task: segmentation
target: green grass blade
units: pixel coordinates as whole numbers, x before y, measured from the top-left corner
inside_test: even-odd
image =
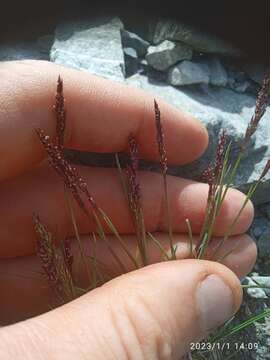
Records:
[[[265,318],[270,316],[270,308],[267,309],[261,313],[253,316],[248,319],[240,324],[237,325],[230,329],[223,331],[222,329],[221,332],[214,336],[209,339],[210,342],[213,343],[222,339],[224,339],[234,334],[239,332],[252,325],[256,322],[261,320]]]

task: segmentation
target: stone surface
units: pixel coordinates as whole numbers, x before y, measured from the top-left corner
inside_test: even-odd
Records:
[[[260,209],[261,213],[269,220],[270,220],[270,203],[266,203],[262,205],[261,205],[259,209]],[[269,225],[270,227],[270,222]]]
[[[210,84],[216,86],[225,87],[227,84],[228,80],[228,76],[225,68],[222,64],[218,58],[214,57],[214,58],[209,60],[208,64],[210,71]]]
[[[252,287],[248,288],[247,289],[247,294],[251,297],[257,299],[267,299],[266,289],[255,287],[259,285],[255,282],[258,281],[253,277],[246,277],[245,280],[245,284]],[[263,284],[259,283],[262,285],[265,285]],[[257,276],[256,278],[258,278]]]
[[[138,59],[138,55],[136,50],[134,48],[128,47],[130,48],[124,48],[123,50],[125,55],[126,55],[132,58],[137,60]]]
[[[121,35],[123,48],[131,48],[135,49],[139,57],[143,57],[146,55],[148,47],[150,46],[150,43],[143,39],[139,36],[134,33],[130,32],[126,30],[122,29],[121,31]]]
[[[247,94],[240,94],[225,88],[211,88],[207,85],[201,89],[174,88],[161,82],[148,81],[147,77],[137,74],[128,79],[127,83],[141,88],[153,94],[157,97],[161,97],[169,103],[185,111],[189,112],[202,121],[206,126],[208,130],[210,139],[208,148],[203,157],[191,164],[171,169],[172,174],[178,175],[199,180],[202,172],[213,159],[218,137],[221,129],[225,129],[233,142],[232,151],[232,162],[235,158],[238,150],[237,144],[244,134],[249,121],[254,111],[255,97]],[[268,145],[270,136],[270,109],[268,108],[265,115],[260,124],[256,133],[253,137],[246,155],[243,160],[236,178],[236,185],[241,189],[246,191],[250,184],[257,180],[261,173],[270,155],[270,150]],[[270,202],[270,178],[268,174],[265,180],[258,188],[253,200],[256,204]]]
[[[256,335],[255,342],[259,342],[259,347],[258,347],[256,356],[255,360],[265,360],[270,359],[270,351],[269,353],[270,345],[270,318],[269,316],[265,318],[263,322],[258,322],[255,324],[256,330]],[[269,304],[268,307],[269,309]]]
[[[198,84],[208,84],[210,80],[210,71],[207,65],[199,63],[195,63],[190,61],[184,61],[170,69],[168,75],[168,82],[172,85],[176,86],[180,86]]]
[[[43,47],[37,42],[20,42],[22,43],[17,43],[13,45],[1,45],[0,48],[0,61],[4,61],[23,60],[27,59],[38,60],[49,60],[49,50],[45,51]]]
[[[268,227],[264,229],[264,230],[259,238],[257,243],[260,256],[266,258],[268,257],[270,260],[270,222],[268,222]]]
[[[49,56],[51,48],[54,42],[54,35],[52,34],[47,34],[42,36],[37,39],[37,46],[39,47],[40,51],[46,54],[48,59],[49,59]]]
[[[124,81],[123,69],[124,65],[124,58],[121,41],[120,31],[123,26],[121,21],[117,17],[112,19],[97,19],[94,23],[92,19],[88,21],[68,22],[62,24],[57,27],[55,33],[55,40],[51,50],[50,58],[53,62],[69,66],[78,69],[84,69],[93,74],[119,81]]]
[[[131,76],[139,71],[140,63],[137,52],[134,48],[128,47],[123,49],[124,55],[125,66],[124,67],[124,74],[126,78],[130,76]]]
[[[244,93],[248,91],[249,88],[251,88],[251,85],[248,77],[246,73],[245,72],[235,68],[236,67],[229,67],[228,70],[228,81],[227,86],[231,89],[235,91],[240,93]]]
[[[256,83],[261,84],[266,73],[269,68],[269,66],[261,64],[260,64],[249,63],[244,66],[244,70],[247,74],[251,80],[255,81]]]
[[[155,25],[153,31],[153,43],[158,44],[165,40],[180,41],[188,45],[197,51],[205,53],[211,53],[218,54],[224,56],[242,56],[243,54],[237,49],[218,38],[214,36],[198,31],[191,27],[187,25],[180,23],[168,20],[164,21],[158,21]]]
[[[270,222],[266,217],[262,216],[255,216],[255,218],[249,231],[251,236],[257,240],[258,242],[260,238],[267,229],[270,228]]]
[[[267,296],[270,296],[270,276],[252,276],[251,279],[256,283],[263,287],[263,288],[260,289],[263,290]]]
[[[171,66],[182,60],[190,60],[192,57],[192,49],[188,46],[182,43],[177,43],[167,40],[165,40],[160,44],[156,46],[151,46],[149,47],[146,55],[146,59],[149,65],[158,70],[163,71],[167,70]]]

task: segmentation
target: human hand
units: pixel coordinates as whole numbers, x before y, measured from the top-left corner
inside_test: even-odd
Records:
[[[32,221],[32,213],[37,212],[58,240],[74,236],[65,202],[62,182],[44,159],[45,154],[34,130],[41,127],[48,135],[54,136],[55,122],[51,106],[54,102],[54,91],[57,77],[60,73],[65,82],[65,95],[68,113],[65,146],[73,149],[97,152],[117,152],[126,150],[129,133],[135,134],[142,157],[149,160],[158,160],[153,117],[153,97],[138,90],[126,87],[73,70],[64,68],[45,62],[26,61],[1,63],[0,108],[0,154],[0,229],[0,284],[1,288],[0,307],[0,319],[3,324],[9,324],[47,311],[52,293],[39,278],[32,275],[40,269],[39,261],[34,254],[36,238]],[[70,303],[52,311],[17,324],[2,328],[0,332],[0,358],[19,359],[23,358],[36,359],[177,359],[189,350],[190,342],[199,340],[206,336],[209,330],[221,324],[236,312],[241,302],[241,286],[234,273],[241,278],[251,270],[256,258],[256,246],[245,233],[253,218],[253,208],[249,202],[234,230],[234,235],[224,244],[223,253],[227,252],[239,240],[238,248],[223,261],[226,266],[210,261],[184,260],[157,264],[161,260],[157,249],[151,249],[151,262],[155,264],[120,277],[107,249],[104,245],[97,243],[97,255],[107,265],[114,280]],[[189,255],[189,243],[184,219],[190,218],[194,234],[199,234],[202,225],[208,190],[208,185],[168,176],[169,194],[173,217],[174,239],[178,246],[177,258],[184,259]],[[208,140],[206,130],[193,118],[159,100],[166,137],[168,159],[170,164],[185,164],[200,156],[206,148]],[[136,248],[135,236],[131,235],[132,223],[116,170],[110,169],[80,167],[80,172],[87,181],[89,189],[100,206],[109,216],[131,250]],[[144,213],[147,231],[155,232],[160,241],[169,248],[162,194],[162,181],[160,175],[142,171],[140,178],[142,184]],[[234,189],[228,193],[217,221],[214,233],[217,237],[223,235],[243,203],[243,195]],[[76,216],[82,238],[88,242],[89,224],[77,208]],[[110,240],[116,251],[121,250],[111,235]]]

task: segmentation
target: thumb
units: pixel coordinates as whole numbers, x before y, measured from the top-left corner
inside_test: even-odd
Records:
[[[4,339],[5,349],[0,349],[0,358],[19,359],[23,358],[32,359],[86,359],[107,360],[114,359],[121,360],[132,359],[136,360],[147,359],[178,359],[190,350],[190,343],[201,340],[212,330],[233,316],[240,305],[242,297],[242,293],[239,280],[229,269],[218,263],[196,260],[183,260],[157,264],[126,274],[83,296],[72,302],[41,316],[1,329],[0,338]]]

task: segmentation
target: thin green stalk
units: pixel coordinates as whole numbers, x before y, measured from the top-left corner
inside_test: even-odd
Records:
[[[69,195],[65,188],[64,194],[69,208],[70,213],[73,226],[75,232],[75,236],[77,240],[79,247],[80,254],[83,262],[85,266],[88,278],[91,283],[91,275],[90,271],[85,255],[80,237],[74,212]]]
[[[98,209],[104,220],[108,226],[109,228],[116,237],[120,243],[122,247],[136,268],[138,269],[139,267],[136,260],[129,250],[128,248],[119,234],[117,230],[112,222],[105,212],[101,209],[100,208]]]
[[[237,243],[230,249],[232,250],[230,250],[216,260],[217,262],[221,262],[222,261],[227,257],[234,252],[234,251],[239,245],[239,243]]]
[[[172,222],[170,208],[168,193],[167,175],[164,171],[163,173],[163,177],[164,191],[165,204],[166,208],[167,220],[168,230],[170,245],[171,255],[171,259],[174,260],[176,259],[175,249],[173,245],[173,237]]]
[[[123,172],[121,165],[118,154],[116,152],[115,157],[116,163],[120,180],[122,187],[123,190],[126,198],[128,201],[128,191],[125,179],[125,175],[124,177]]]
[[[164,248],[158,240],[149,232],[147,234],[154,243],[159,249],[165,258],[166,262],[167,261],[171,260]]]
[[[240,152],[232,170],[231,171],[230,176],[228,180],[226,180],[226,188],[223,196],[222,201],[223,202],[228,190],[232,184],[233,184],[235,179],[236,173],[238,169],[244,154],[242,153],[244,152]]]
[[[118,154],[115,154],[116,163],[120,180],[125,196],[129,204],[129,202],[128,187],[127,187],[125,175],[124,177],[123,172],[121,165]],[[136,259],[136,257],[135,259],[126,247],[125,249],[124,249],[128,256],[134,264],[136,268],[139,268],[139,265]],[[119,239],[120,238],[119,233],[117,237],[117,239],[122,243],[122,247],[124,245],[122,239]],[[118,233],[116,229],[114,228],[116,230],[113,231],[115,234],[115,231]],[[137,234],[137,238],[139,238],[139,234]]]
[[[267,309],[261,313],[253,316],[248,319],[240,324],[239,324],[235,326],[231,329],[225,330],[226,331],[221,330],[220,332],[209,339],[207,340],[212,343],[213,343],[226,338],[252,325],[256,322],[270,316],[270,308]]]
[[[148,265],[149,264],[148,255],[148,244],[146,236],[146,232],[144,219],[142,207],[139,210],[139,216],[140,228],[141,238],[143,253],[143,257],[142,258],[144,266]]]
[[[223,182],[227,172],[227,167],[229,156],[231,146],[231,142],[230,142],[226,150],[224,158],[224,163],[223,168],[221,174],[217,180],[216,178],[216,184],[213,184],[214,188],[214,199],[208,196],[206,208],[206,214],[202,228],[200,238],[201,238],[200,245],[200,249],[202,246],[202,239],[205,238],[205,233],[209,233],[209,226],[210,228],[209,222],[214,221],[212,214],[212,210],[213,206],[217,206],[216,193],[217,189],[218,189],[222,179],[222,184]],[[219,206],[217,212],[219,212]]]
[[[248,202],[255,192],[260,182],[261,181],[257,181],[255,185],[251,186],[245,198],[244,202],[237,215],[232,223],[229,227],[223,239],[220,241],[213,254],[213,259],[214,257],[222,246],[223,246],[224,242],[228,240],[229,236],[231,236],[233,230]]]
[[[227,167],[230,149],[230,143],[225,154],[223,166],[221,173],[215,185],[214,192],[214,198],[209,200],[207,205],[208,209],[207,214],[207,221],[204,226],[204,236],[199,247],[199,251],[198,258],[201,259],[203,258],[207,249],[208,245],[211,240],[214,227],[217,217],[221,208],[222,203],[224,199],[223,192],[224,187],[225,183],[225,175],[227,171]],[[208,220],[210,222],[208,225]]]
[[[92,235],[94,244],[93,249],[93,258],[92,273],[92,287],[95,288],[97,287],[97,256],[96,251],[97,241],[95,233],[93,231]]]
[[[190,255],[195,257],[196,258],[197,258],[196,249],[195,251],[194,245],[194,241],[193,236],[192,229],[189,219],[187,219],[185,220],[187,225],[189,238],[190,244]]]
[[[101,283],[102,284],[106,282],[105,279],[104,272],[106,272],[106,266],[101,261],[96,258],[98,257],[90,256],[89,255],[89,259],[92,263],[96,264],[96,270],[97,278],[99,278]],[[107,272],[107,278],[110,279],[112,278],[110,277]],[[99,270],[99,266],[104,268],[101,270],[103,271]],[[90,288],[93,289],[93,287]]]
[[[86,294],[88,291],[87,290],[89,289],[85,289],[78,286],[75,287],[77,293],[79,296],[82,295]]]
[[[135,230],[136,234],[139,253],[141,260],[143,266],[144,266],[148,265],[147,244],[146,237],[146,233],[143,215],[143,212],[141,208],[135,210],[134,211],[130,205],[130,201],[129,204],[133,220]],[[137,255],[136,258],[137,260]]]
[[[106,236],[98,216],[95,211],[93,211],[93,215],[96,223],[97,224],[98,232],[100,237],[106,244],[112,256],[115,260],[119,266],[123,274],[127,272],[127,270],[118,256],[114,250],[111,246]],[[90,222],[90,219],[89,220]]]
[[[206,231],[203,236],[201,244],[199,249],[199,253],[197,257],[198,259],[202,259],[205,253],[207,245],[209,240],[207,239],[209,239],[208,234]]]
[[[246,289],[251,288],[255,288],[266,289],[270,289],[270,286],[258,285],[241,285],[242,288],[248,288]]]

